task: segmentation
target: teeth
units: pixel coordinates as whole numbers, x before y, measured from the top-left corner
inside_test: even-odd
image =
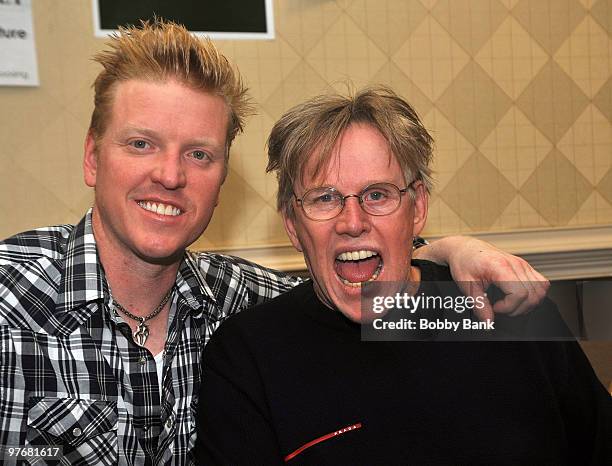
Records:
[[[148,201],[139,201],[138,205],[144,209],[161,215],[168,216],[177,216],[181,214],[181,210],[173,206],[160,203],[156,203]]]
[[[342,283],[350,287],[356,288],[360,288],[361,286],[361,282],[357,282],[357,283],[350,282],[342,278],[341,279]]]
[[[349,251],[342,253],[337,256],[337,260],[343,261],[347,261],[354,260],[352,261],[361,260],[377,255],[377,253],[373,251],[367,250],[360,250],[358,251]]]

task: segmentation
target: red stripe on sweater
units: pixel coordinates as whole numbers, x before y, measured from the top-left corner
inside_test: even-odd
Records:
[[[329,439],[346,433],[353,430],[360,429],[363,425],[360,423],[356,423],[335,431],[322,436],[310,441],[297,449],[285,457],[283,461],[287,462],[294,458],[305,450],[319,443]]]

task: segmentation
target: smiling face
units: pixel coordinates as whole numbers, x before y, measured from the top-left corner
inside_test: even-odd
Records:
[[[306,217],[302,209],[294,203],[294,215],[283,215],[287,232],[294,246],[304,254],[309,271],[313,277],[316,293],[325,304],[340,311],[352,321],[361,321],[360,302],[361,283],[369,280],[390,281],[401,281],[410,278],[410,262],[413,236],[419,233],[424,226],[427,210],[427,198],[423,184],[418,181],[413,184],[417,197],[413,201],[409,193],[403,194],[400,206],[395,212],[385,216],[371,216],[362,210],[357,199],[353,197],[346,199],[344,209],[336,218],[324,221],[315,221]],[[315,178],[311,177],[312,163],[307,163],[302,180],[293,187],[298,198],[313,187],[328,186],[334,187],[345,195],[359,193],[368,185],[381,182],[393,183],[402,190],[407,185],[400,166],[381,133],[370,125],[352,124],[344,133],[333,150],[330,164]]]
[[[84,177],[87,185],[95,188],[93,223],[98,247],[124,258],[135,257],[150,263],[176,263],[181,259],[184,249],[198,238],[208,224],[218,200],[219,193],[225,174],[226,137],[228,121],[228,109],[222,97],[191,89],[174,81],[154,82],[132,80],[119,83],[116,87],[112,109],[105,132],[97,142],[90,133],[85,142]]]

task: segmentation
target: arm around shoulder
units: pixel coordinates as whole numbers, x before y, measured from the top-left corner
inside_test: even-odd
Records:
[[[267,268],[239,257],[207,252],[189,253],[190,259],[195,263],[194,267],[198,274],[200,279],[209,284],[222,284],[220,288],[224,289],[222,299],[241,309],[263,303],[291,289],[302,282],[302,279],[279,271]]]

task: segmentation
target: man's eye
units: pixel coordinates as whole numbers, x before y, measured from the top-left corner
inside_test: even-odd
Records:
[[[316,197],[314,200],[314,203],[321,203],[319,204],[334,202],[334,197],[333,195],[329,193],[325,193]]]
[[[382,201],[388,198],[388,194],[381,190],[378,190],[374,191],[370,191],[366,193],[365,194],[365,201],[371,201],[375,202],[378,201]]]
[[[199,160],[205,160],[210,158],[208,154],[206,152],[199,150],[194,150],[196,151],[192,151],[190,154],[194,159]]]
[[[135,140],[130,142],[130,145],[135,148],[138,149],[142,150],[143,149],[148,149],[150,146],[148,142],[144,140]]]

